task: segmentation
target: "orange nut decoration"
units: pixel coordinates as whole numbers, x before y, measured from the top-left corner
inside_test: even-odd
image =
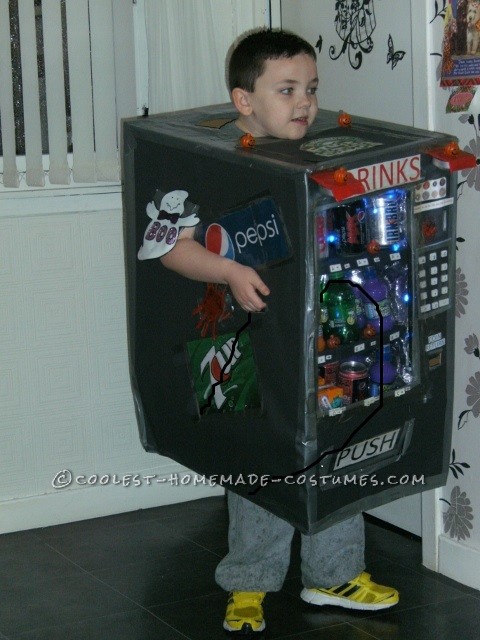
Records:
[[[452,141],[445,145],[444,150],[445,154],[450,157],[454,157],[458,155],[459,151],[459,146],[457,142],[456,141]]]
[[[333,175],[334,181],[337,184],[343,184],[347,182],[348,177],[347,170],[343,167],[341,167],[336,170],[335,170]]]
[[[327,339],[326,343],[328,349],[333,349],[339,346],[341,342],[338,336],[332,335]]]
[[[376,255],[374,254],[380,253],[379,252],[381,248],[379,242],[376,240],[372,240],[367,244],[366,248],[367,252],[371,255]]]
[[[352,123],[351,116],[347,113],[345,112],[341,112],[338,117],[338,125],[342,127],[347,127],[351,126],[351,121]]]
[[[370,338],[376,335],[376,331],[374,327],[370,324],[367,324],[363,330],[363,336],[366,338]]]
[[[240,139],[240,145],[245,149],[249,149],[254,147],[255,145],[255,139],[253,135],[249,133],[245,133]]]

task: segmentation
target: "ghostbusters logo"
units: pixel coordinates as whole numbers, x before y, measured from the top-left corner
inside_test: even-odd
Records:
[[[188,192],[183,190],[173,190],[162,197],[159,210],[154,202],[149,202],[146,208],[146,213],[151,220],[145,232],[142,245],[137,254],[139,260],[159,258],[169,252],[176,244],[181,228],[195,226],[200,221],[195,212],[197,207],[189,215],[183,216],[185,209],[185,201],[188,196]]]

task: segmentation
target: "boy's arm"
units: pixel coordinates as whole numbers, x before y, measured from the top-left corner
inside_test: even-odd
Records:
[[[258,294],[269,295],[270,291],[255,270],[214,253],[208,250],[193,238],[194,229],[184,229],[173,249],[161,258],[162,264],[166,267],[188,278],[199,281],[223,284],[229,285],[233,295],[242,308],[247,311],[261,311],[267,306]]]

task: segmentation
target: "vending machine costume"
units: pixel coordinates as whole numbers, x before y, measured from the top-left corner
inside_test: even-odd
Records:
[[[455,283],[456,170],[470,166],[476,159],[460,151],[450,136],[322,111],[304,139],[296,141],[272,139],[244,140],[232,123],[236,115],[229,106],[224,105],[124,122],[125,235],[129,342],[132,386],[141,439],[145,449],[166,455],[280,516],[305,533],[314,533],[338,521],[397,498],[443,484],[448,468],[452,404]],[[184,226],[195,226],[195,238],[210,250],[258,269],[271,292],[266,312],[252,315],[240,310],[226,289],[188,280],[164,268],[158,258],[173,248]]]

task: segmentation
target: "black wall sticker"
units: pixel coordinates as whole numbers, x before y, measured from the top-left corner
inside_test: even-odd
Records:
[[[470,465],[465,462],[460,462],[456,461],[456,453],[454,448],[452,451],[451,460],[449,468],[455,478],[458,479],[459,475],[464,475],[464,469],[469,469]]]
[[[337,0],[335,6],[336,13],[335,22],[336,32],[344,43],[338,53],[335,45],[331,45],[329,49],[329,55],[332,60],[336,60],[342,55],[347,52],[349,63],[353,69],[359,69],[363,61],[363,54],[367,54],[371,52],[374,44],[372,39],[372,35],[376,25],[373,0]]]
[[[391,35],[389,33],[388,42],[387,64],[390,64],[392,71],[396,67],[397,63],[403,59],[405,55],[405,51],[401,50],[395,51],[393,40]]]
[[[447,0],[442,0],[441,4],[436,0],[435,0],[434,7],[434,15],[430,22],[431,23],[437,18],[439,18],[443,20],[445,17],[447,6]]]

